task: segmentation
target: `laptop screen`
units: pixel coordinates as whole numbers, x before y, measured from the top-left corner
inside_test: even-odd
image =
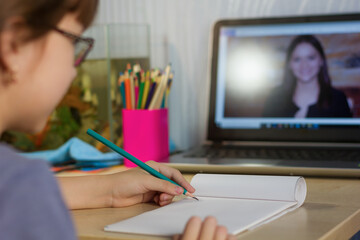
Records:
[[[210,108],[208,138],[215,141],[228,140],[316,141],[325,142],[359,142],[360,138],[360,15],[334,15],[332,16],[315,16],[283,18],[258,19],[223,20],[216,23],[214,28],[211,79]]]

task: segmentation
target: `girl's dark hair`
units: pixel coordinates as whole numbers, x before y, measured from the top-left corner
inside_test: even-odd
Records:
[[[323,61],[323,63],[318,74],[318,79],[320,90],[318,101],[318,107],[323,108],[328,107],[331,101],[331,80],[328,72],[328,68],[325,54],[322,46],[319,40],[315,36],[311,35],[300,35],[294,38],[289,47],[287,51],[285,71],[283,85],[283,87],[286,94],[287,92],[287,96],[291,101],[296,87],[296,79],[294,75],[289,66],[290,59],[295,49],[298,45],[302,43],[306,43],[310,44],[317,50],[321,57]]]
[[[76,14],[78,22],[83,25],[84,29],[88,27],[92,22],[96,14],[98,4],[98,0],[7,0],[9,1],[3,0],[0,3],[0,33],[4,31],[5,26],[8,20],[12,18],[18,18],[22,20],[14,27],[24,30],[22,35],[20,35],[18,41],[23,43],[29,41],[34,40],[44,35],[51,30],[51,28],[56,26],[61,19],[68,13],[72,13]],[[0,51],[0,72],[7,72],[6,66],[4,63]]]

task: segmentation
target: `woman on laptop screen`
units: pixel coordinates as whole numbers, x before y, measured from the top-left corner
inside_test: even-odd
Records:
[[[287,51],[286,61],[284,75],[284,79],[281,85],[273,89],[270,93],[265,103],[263,117],[277,117],[316,118],[321,117],[334,118],[353,117],[349,107],[346,96],[343,92],[332,87],[331,81],[323,48],[319,40],[312,35],[299,35],[293,39]]]

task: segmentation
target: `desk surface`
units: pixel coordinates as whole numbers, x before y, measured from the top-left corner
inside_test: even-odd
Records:
[[[308,189],[306,201],[302,207],[279,218],[269,223],[263,225],[253,230],[242,233],[238,235],[238,239],[341,239],[348,239],[360,230],[360,179],[338,179],[316,178],[305,178],[306,180]],[[165,238],[124,234],[107,232],[103,231],[104,226],[108,225],[153,209],[158,207],[153,204],[139,204],[134,206],[123,208],[110,208],[83,210],[76,210],[72,211],[74,222],[76,226],[79,238],[84,240],[97,239],[167,239]],[[191,174],[184,174],[185,178],[190,181],[193,175]]]

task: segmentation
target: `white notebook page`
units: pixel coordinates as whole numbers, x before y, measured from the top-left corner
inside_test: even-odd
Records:
[[[169,236],[181,233],[190,217],[195,215],[204,218],[210,215],[216,217],[219,224],[226,226],[231,233],[236,234],[270,220],[298,207],[304,202],[306,194],[306,184],[303,178],[299,177],[231,175],[207,174],[198,174],[193,179],[191,183],[196,189],[195,195],[199,198],[199,202],[189,197],[171,204],[105,227],[106,231],[154,235]]]

